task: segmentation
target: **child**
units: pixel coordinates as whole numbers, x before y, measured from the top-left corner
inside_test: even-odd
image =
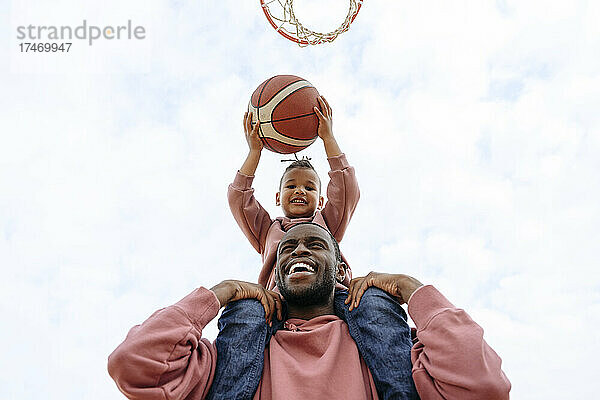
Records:
[[[287,167],[280,181],[280,188],[275,197],[276,205],[281,206],[284,216],[272,219],[254,197],[251,185],[259,162],[263,146],[258,134],[258,123],[252,128],[252,114],[244,114],[244,129],[249,148],[249,154],[228,190],[228,199],[234,218],[252,245],[262,255],[263,265],[257,282],[272,291],[275,287],[274,269],[276,264],[277,247],[284,233],[293,225],[303,222],[313,222],[327,228],[338,242],[342,239],[359,199],[359,190],[353,169],[340,149],[332,132],[331,108],[323,97],[318,97],[320,108],[314,107],[319,120],[318,135],[323,142],[331,169],[327,191],[328,201],[324,206],[320,178],[308,160],[297,160]],[[372,288],[366,291],[359,307],[350,312],[345,304],[351,273],[347,267],[345,278],[337,285],[335,300],[336,314],[346,322],[361,354],[372,374],[381,399],[418,399],[412,380],[410,356],[411,340],[405,312],[395,300],[385,292]],[[258,301],[243,300],[231,304],[224,310],[219,322],[220,333],[215,342],[219,359],[208,399],[252,399],[262,374],[265,347],[276,330],[284,328],[283,321],[276,321],[271,328],[266,323],[263,309]]]
[[[318,135],[322,139],[331,169],[329,175],[331,179],[327,188],[328,202],[323,206],[320,179],[311,164],[305,160],[296,161],[287,167],[280,181],[280,190],[275,197],[276,205],[281,206],[284,216],[271,220],[270,216],[254,198],[254,191],[251,186],[260,158],[263,145],[258,135],[258,123],[252,129],[251,124],[252,114],[244,114],[244,126],[246,139],[250,150],[246,159],[228,190],[229,205],[236,221],[252,245],[262,256],[263,265],[257,282],[269,290],[275,287],[274,274],[277,246],[283,234],[290,226],[300,222],[314,222],[329,229],[337,241],[341,241],[359,198],[359,191],[353,168],[349,166],[332,133],[331,109],[325,99],[320,97],[319,101],[324,113],[315,107],[315,111],[319,119]],[[351,277],[349,272],[342,283],[348,287]]]

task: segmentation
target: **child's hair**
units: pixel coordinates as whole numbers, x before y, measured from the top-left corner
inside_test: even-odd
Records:
[[[304,159],[295,160],[285,169],[281,177],[280,182],[280,189],[283,182],[283,179],[286,173],[293,169],[298,168],[310,169],[314,171],[318,178],[318,174],[313,166],[308,159],[302,158]],[[319,193],[321,190],[321,186],[320,177],[319,180]],[[281,160],[284,161],[290,161],[288,160]]]

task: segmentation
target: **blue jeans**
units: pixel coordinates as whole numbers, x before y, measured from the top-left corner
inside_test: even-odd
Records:
[[[410,358],[412,343],[406,315],[399,303],[388,293],[373,287],[366,290],[358,307],[350,312],[344,302],[347,295],[347,291],[336,291],[334,302],[335,313],[348,324],[349,331],[372,374],[380,399],[419,399],[412,378],[412,364]],[[206,399],[252,399],[262,376],[264,360],[264,351],[273,334],[283,327],[283,322],[274,318],[272,327],[266,325],[264,307],[256,300],[248,299],[230,303],[223,312],[218,323],[219,333],[215,343],[217,350],[217,362],[214,380]]]
[[[348,306],[344,304],[348,291],[336,291],[335,300],[335,314],[346,322],[351,336],[354,340],[373,377],[377,390],[379,398],[383,400],[394,399],[408,399],[415,400],[419,399],[412,377],[412,364],[410,354],[412,346],[411,331],[407,321],[407,315],[397,300],[386,292],[376,287],[370,287],[364,293],[357,308],[348,312]]]

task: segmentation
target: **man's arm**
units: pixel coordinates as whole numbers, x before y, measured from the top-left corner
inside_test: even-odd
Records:
[[[265,309],[266,322],[270,324],[274,315],[282,319],[282,302],[280,294],[264,289],[261,285],[240,281],[226,280],[208,290],[204,288],[199,288],[174,305],[157,311],[145,322],[131,329],[126,338],[108,358],[108,370],[118,387],[129,399],[160,400],[199,400],[205,397],[213,380],[217,356],[215,346],[201,337],[203,328],[217,315],[219,308],[233,301],[250,298],[259,300]]]
[[[331,108],[323,96],[318,98],[321,110],[315,106],[315,112],[319,120],[318,136],[322,139],[330,167],[329,175],[330,179],[327,189],[327,198],[328,200],[323,209],[322,214],[328,228],[337,241],[341,241],[355,209],[360,197],[360,194],[355,174],[354,168],[349,165],[334,136],[332,130],[332,112]]]
[[[252,114],[245,112],[244,119],[244,127],[245,135],[249,148],[249,152],[241,168],[236,174],[234,181],[228,188],[228,200],[231,211],[240,228],[257,252],[263,253],[267,233],[272,221],[268,213],[254,197],[254,190],[251,186],[254,178],[254,174],[258,165],[263,147],[262,142],[258,136],[258,123],[252,128],[251,124]]]
[[[132,328],[124,341],[113,351],[108,360],[108,371],[122,393],[131,400],[203,399],[213,379],[216,360],[216,349],[208,340],[202,338],[202,329],[217,315],[220,305],[214,293],[204,288],[199,288],[174,305],[157,311],[143,323]]]
[[[483,339],[483,329],[473,321],[464,310],[457,308],[432,286],[424,286],[417,280],[404,274],[386,274],[371,272],[367,276],[353,279],[349,288],[349,293],[346,303],[351,305],[350,309],[358,306],[362,295],[368,287],[375,286],[395,296],[401,304],[408,301],[408,311],[417,327],[417,342],[411,350],[413,380],[420,396],[424,400],[436,399],[457,400],[508,400],[511,385],[501,368],[501,359]]]
[[[467,400],[471,399],[508,400],[511,384],[501,368],[501,359],[483,338],[483,329],[471,319],[464,310],[457,308],[432,286],[425,286],[414,293],[408,307],[409,314],[417,326],[417,342],[411,351],[411,358],[413,365],[413,380],[422,399],[438,398]]]

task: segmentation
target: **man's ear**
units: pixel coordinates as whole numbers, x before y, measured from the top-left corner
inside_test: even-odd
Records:
[[[339,283],[343,282],[344,278],[345,278],[347,269],[347,265],[343,262],[339,262],[338,267],[336,273],[336,281],[341,282]]]
[[[320,196],[319,199],[317,208],[320,210],[323,206],[324,200],[323,196]]]
[[[276,206],[280,206],[280,192],[277,192],[275,196],[275,198]]]

